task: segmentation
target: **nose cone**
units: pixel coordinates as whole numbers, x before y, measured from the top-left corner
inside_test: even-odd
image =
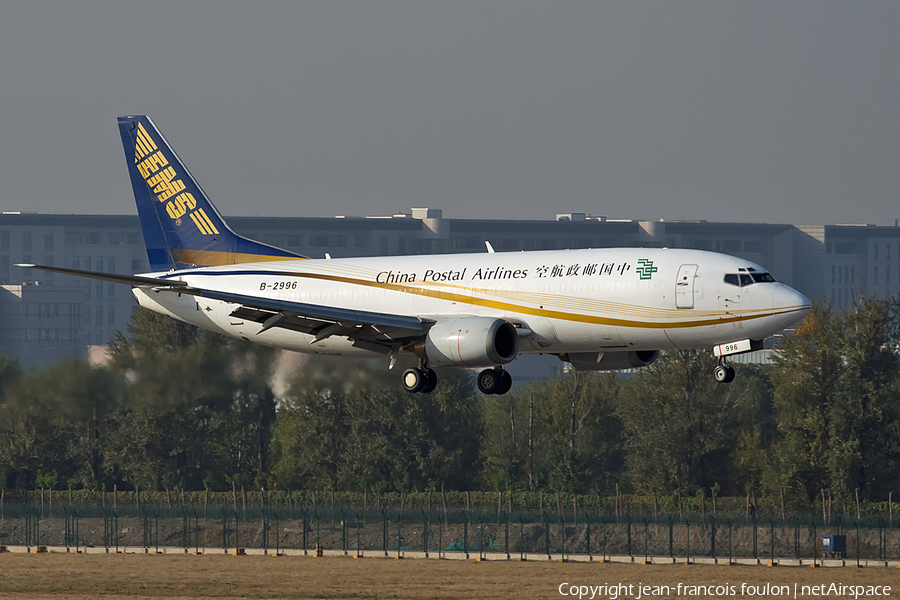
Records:
[[[811,302],[806,296],[788,286],[780,283],[773,291],[773,307],[779,316],[779,323],[782,328],[787,328],[803,319],[811,311]]]

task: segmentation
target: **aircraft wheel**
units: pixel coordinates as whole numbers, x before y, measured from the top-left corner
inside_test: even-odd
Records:
[[[410,368],[403,373],[401,381],[403,388],[410,393],[416,393],[421,391],[427,382],[427,376],[421,369]]]
[[[438,381],[436,373],[431,368],[427,368],[423,370],[426,380],[422,387],[419,391],[421,393],[428,394],[434,391]]]
[[[508,371],[502,370],[504,371],[500,371],[501,375],[500,382],[497,388],[494,393],[500,395],[506,394],[510,390],[512,386],[512,378]]]
[[[714,375],[715,379],[718,383],[729,383],[734,380],[735,376],[735,372],[733,368],[729,366],[725,365],[717,365],[714,371]]]
[[[477,385],[480,391],[485,394],[496,394],[502,381],[501,371],[494,369],[486,369],[479,374],[477,378]]]
[[[736,373],[734,368],[730,366],[727,366],[726,369],[727,371],[727,375],[725,380],[724,383],[728,383],[732,382],[735,378]]]

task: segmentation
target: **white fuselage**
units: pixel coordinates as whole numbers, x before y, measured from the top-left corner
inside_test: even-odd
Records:
[[[724,275],[751,272],[765,273],[765,269],[744,259],[698,250],[620,248],[553,251],[383,257],[323,260],[306,259],[197,268],[149,276],[179,279],[193,286],[233,293],[350,309],[413,316],[444,322],[467,316],[489,316],[508,320],[519,326],[519,353],[612,352],[630,350],[706,348],[736,340],[760,340],[779,332],[804,316],[809,310],[809,299],[782,283],[765,282],[742,286],[726,284]],[[309,353],[370,355],[367,351],[352,347],[346,338],[334,336],[316,342],[314,336],[276,327],[260,332],[260,324],[230,317],[236,305],[215,300],[134,288],[140,305],[198,326],[262,344]]]

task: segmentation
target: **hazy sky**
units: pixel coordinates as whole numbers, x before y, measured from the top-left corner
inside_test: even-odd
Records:
[[[115,119],[124,114],[149,114],[224,214],[284,216],[377,215],[428,205],[453,218],[552,218],[556,212],[583,212],[615,218],[727,220],[806,223],[891,222],[900,215],[900,1],[882,1],[529,1],[489,0],[312,2],[0,0],[0,209],[58,213],[136,214]]]

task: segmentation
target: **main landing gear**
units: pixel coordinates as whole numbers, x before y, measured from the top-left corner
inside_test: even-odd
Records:
[[[418,368],[407,369],[402,375],[401,382],[404,389],[410,393],[431,393],[437,385],[437,377],[434,371],[428,367],[423,361]],[[485,394],[505,394],[512,388],[512,377],[508,372],[498,367],[484,370],[477,376],[477,385],[480,391]]]
[[[403,373],[401,381],[404,389],[410,393],[431,393],[435,388],[437,384],[437,377],[434,371],[428,367],[424,363],[418,368],[414,368],[408,369]]]
[[[735,378],[735,372],[734,368],[726,364],[723,357],[720,363],[714,368],[714,378],[719,383],[731,383]]]
[[[480,391],[485,394],[496,394],[501,395],[506,393],[511,389],[512,383],[511,375],[506,371],[500,368],[493,368],[482,371],[477,378],[477,385]]]

